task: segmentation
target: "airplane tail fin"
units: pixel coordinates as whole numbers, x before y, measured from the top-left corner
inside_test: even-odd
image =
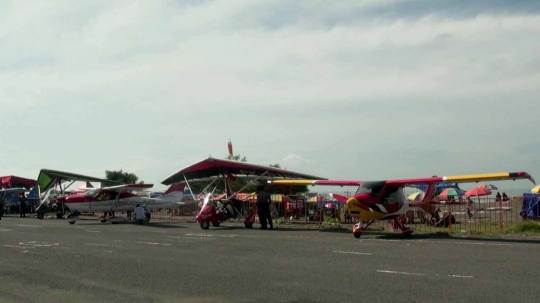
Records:
[[[182,202],[183,194],[186,184],[185,182],[179,182],[181,183],[176,183],[171,185],[163,195],[158,198],[160,200],[174,203],[174,202],[178,203]]]

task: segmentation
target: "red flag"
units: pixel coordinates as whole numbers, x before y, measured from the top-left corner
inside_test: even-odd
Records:
[[[228,147],[229,154],[232,158],[233,154],[233,151],[232,144],[229,138]]]

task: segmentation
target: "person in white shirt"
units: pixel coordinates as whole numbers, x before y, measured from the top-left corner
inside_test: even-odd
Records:
[[[145,214],[145,212],[143,208],[138,204],[137,205],[135,209],[135,218],[138,224],[144,224]]]

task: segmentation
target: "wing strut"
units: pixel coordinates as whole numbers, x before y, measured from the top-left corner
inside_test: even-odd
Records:
[[[244,189],[251,185],[253,183],[257,181],[263,177],[264,176],[268,174],[268,171],[266,171],[266,172],[262,174],[256,178],[250,181],[243,187],[234,193],[229,197],[227,198],[227,202],[229,201]]]
[[[109,212],[112,213],[113,211],[113,209],[116,204],[119,200],[119,199],[121,192],[122,191],[118,191],[117,198],[116,196],[115,200],[112,205]]]

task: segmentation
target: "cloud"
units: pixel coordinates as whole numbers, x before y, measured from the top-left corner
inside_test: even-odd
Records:
[[[293,152],[283,160],[311,173],[338,178],[386,178],[497,170],[518,167],[540,175],[540,170],[532,165],[531,138],[537,137],[536,130],[540,81],[540,39],[540,6],[535,2],[474,1],[377,1],[339,2],[305,1],[285,4],[281,1],[223,1],[94,1],[79,4],[66,1],[8,2],[0,3],[0,82],[3,122],[11,130],[3,133],[3,153],[9,155],[0,161],[0,166],[30,174],[42,167],[63,167],[71,171],[123,167],[138,171],[145,181],[157,183],[169,174],[210,154],[225,156],[227,139],[232,137],[236,151],[256,162]]]

